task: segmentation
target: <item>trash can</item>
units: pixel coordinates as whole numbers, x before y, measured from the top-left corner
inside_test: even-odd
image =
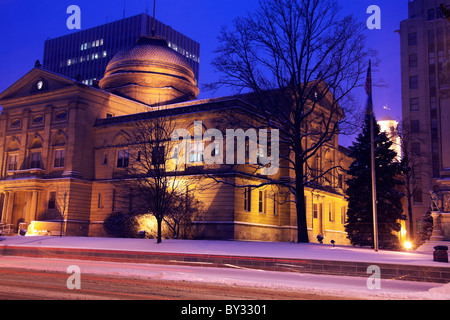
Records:
[[[449,247],[440,245],[434,247],[435,250],[433,254],[433,260],[437,262],[444,262],[448,263],[448,248]]]

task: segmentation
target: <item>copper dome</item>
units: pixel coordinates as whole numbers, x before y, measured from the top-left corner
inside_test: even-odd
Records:
[[[102,89],[106,90],[149,105],[173,103],[195,99],[199,95],[199,90],[195,83],[195,77],[192,69],[184,57],[168,47],[167,43],[164,39],[145,37],[139,39],[135,45],[116,54],[107,65],[104,77],[99,84]]]

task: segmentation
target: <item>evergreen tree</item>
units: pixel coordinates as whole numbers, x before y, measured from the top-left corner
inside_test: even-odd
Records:
[[[352,245],[374,247],[371,172],[370,131],[370,116],[366,115],[364,128],[350,148],[351,156],[355,159],[348,172],[352,178],[347,181],[348,187],[346,192],[349,199],[347,217],[345,228]],[[399,240],[396,234],[401,228],[399,221],[402,217],[403,210],[401,200],[403,196],[398,187],[403,183],[399,176],[401,172],[401,165],[394,161],[397,153],[390,148],[392,144],[385,133],[381,133],[375,118],[374,123],[375,159],[376,175],[378,230],[379,248],[394,249],[399,248]]]

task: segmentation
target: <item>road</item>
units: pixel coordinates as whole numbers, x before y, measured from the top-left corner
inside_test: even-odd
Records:
[[[254,300],[313,299],[336,299],[336,297],[324,295],[308,294],[270,289],[237,287],[228,285],[212,284],[195,282],[171,281],[152,279],[140,279],[128,277],[101,275],[82,275],[82,285],[79,290],[75,289],[69,290],[66,285],[68,274],[57,272],[18,271],[9,269],[1,269],[0,274],[0,299],[5,300],[36,300],[75,300],[116,300],[125,300],[129,299],[136,300],[231,300],[250,299]]]
[[[382,281],[382,290],[375,292],[367,288],[366,278],[359,278],[304,274],[255,270],[246,270],[235,268],[211,268],[191,266],[132,264],[105,262],[29,258],[25,257],[0,257],[0,299],[26,300],[115,300],[245,300],[249,299],[262,300],[287,300],[358,299],[411,298],[410,294],[418,294],[422,298],[428,290],[442,286],[442,284],[419,283],[395,280]]]

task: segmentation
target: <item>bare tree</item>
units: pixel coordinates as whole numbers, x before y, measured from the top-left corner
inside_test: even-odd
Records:
[[[185,239],[194,237],[200,233],[199,226],[202,225],[198,223],[204,218],[204,210],[201,202],[193,196],[192,192],[189,192],[189,188],[187,188],[185,194],[173,200],[170,212],[166,215],[164,219],[174,238],[177,239]]]
[[[216,51],[217,55],[213,63],[220,76],[217,82],[210,84],[208,88],[214,90],[224,86],[233,88],[236,93],[251,93],[252,104],[257,108],[258,117],[253,117],[251,122],[242,119],[237,124],[243,128],[271,128],[279,130],[281,170],[286,169],[289,173],[290,179],[268,178],[261,184],[277,184],[288,189],[296,202],[298,242],[308,242],[305,202],[304,197],[306,185],[323,180],[326,176],[335,171],[336,166],[329,166],[324,171],[314,167],[314,159],[324,147],[333,145],[338,134],[349,133],[355,129],[355,122],[360,114],[351,93],[353,89],[364,84],[367,62],[372,53],[365,48],[364,24],[357,22],[353,16],[342,17],[340,8],[335,0],[262,0],[258,9],[244,17],[235,19],[231,29],[223,28],[219,37],[220,45]]]
[[[55,200],[55,206],[60,216],[60,236],[61,238],[64,232],[64,225],[67,220],[69,203],[70,187],[69,185],[63,185],[65,186],[60,186],[58,189],[58,193]]]
[[[175,128],[171,118],[163,115],[164,110],[141,114],[142,118],[134,122],[126,145],[130,148],[126,156],[128,162],[124,169],[119,184],[123,200],[128,202],[129,211],[135,214],[146,214],[151,213],[157,219],[157,243],[161,243],[161,227],[164,220],[173,210],[173,206],[183,194],[187,185],[193,182],[183,178],[179,173],[183,170],[177,166],[176,162],[169,161],[172,156],[171,134]]]
[[[423,139],[420,138],[422,134],[418,131],[418,128],[411,128],[409,121],[411,119],[403,119],[401,126],[398,126],[398,132],[400,140],[402,155],[401,163],[403,170],[404,187],[407,204],[407,214],[409,221],[409,239],[410,241],[414,240],[413,235],[414,228],[413,209],[413,202],[417,192],[422,192],[422,189],[420,188],[422,176],[425,173],[431,175],[431,172],[425,172],[430,167],[428,158],[419,152],[420,150],[415,149],[415,143],[424,143]]]

